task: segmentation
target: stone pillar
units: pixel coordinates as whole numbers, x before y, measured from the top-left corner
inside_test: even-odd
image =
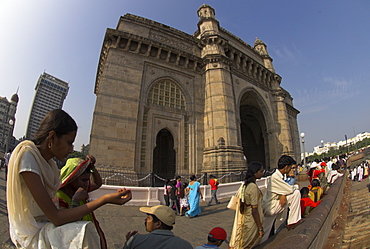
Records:
[[[198,25],[200,34],[199,37],[203,46],[202,51],[202,57],[204,61],[205,69],[204,75],[205,81],[205,100],[204,117],[205,145],[203,161],[203,172],[219,171],[221,172],[235,170],[245,170],[245,164],[242,147],[238,143],[239,130],[236,118],[235,100],[229,66],[232,62],[225,56],[224,47],[225,42],[219,35],[219,27],[218,22],[214,17],[214,11],[209,5],[203,5],[198,9],[198,14],[200,18]]]
[[[273,94],[275,98],[276,105],[277,111],[277,121],[280,127],[280,129],[278,129],[278,137],[279,141],[282,146],[282,148],[281,153],[286,155],[293,156],[294,156],[293,146],[290,126],[288,112],[286,104],[283,100],[287,97],[285,93],[281,90],[276,90]]]

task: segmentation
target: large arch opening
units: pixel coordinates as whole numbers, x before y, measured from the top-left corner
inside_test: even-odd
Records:
[[[267,126],[265,117],[263,111],[261,108],[260,98],[254,91],[249,91],[244,93],[241,99],[240,106],[240,122],[241,140],[244,154],[247,160],[247,164],[253,161],[258,161],[262,163],[268,169],[269,158],[268,154],[269,150],[269,143],[267,135]]]
[[[165,179],[172,179],[176,172],[176,152],[174,148],[174,139],[171,133],[167,129],[163,129],[158,132],[156,139],[156,145],[153,152],[153,172],[159,176]],[[159,185],[163,185],[163,181],[159,181]]]
[[[242,106],[240,111],[241,117],[241,133],[243,150],[244,154],[247,159],[247,163],[254,161],[258,161],[266,165],[265,150],[265,145],[263,128],[260,123],[257,117],[263,114],[253,106]]]

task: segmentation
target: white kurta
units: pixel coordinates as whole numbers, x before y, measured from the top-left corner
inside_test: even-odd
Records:
[[[282,213],[286,208],[290,208],[287,224],[293,224],[297,222],[301,219],[301,213],[300,200],[301,196],[299,190],[297,190],[295,186],[290,185],[283,180],[284,177],[278,169],[272,174],[272,175],[268,184],[266,192],[263,198],[263,203],[262,205],[265,218],[263,228],[264,226],[264,235],[261,242],[267,240],[274,222],[278,214]],[[280,207],[280,196],[285,194],[287,198],[287,202],[284,207]]]

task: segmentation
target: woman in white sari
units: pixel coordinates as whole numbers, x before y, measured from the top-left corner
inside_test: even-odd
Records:
[[[82,217],[103,205],[109,203],[122,205],[131,200],[131,190],[121,189],[114,193],[107,194],[82,206],[71,209],[59,210],[56,194],[60,184],[60,173],[53,158],[63,161],[73,150],[73,144],[77,130],[77,126],[74,120],[62,110],[57,109],[48,113],[42,121],[39,130],[32,141],[24,141],[15,148],[10,159],[7,186],[7,204],[10,227],[10,235],[13,242],[18,248],[37,248],[41,249],[52,248],[100,248],[99,236],[92,222],[80,221]]]

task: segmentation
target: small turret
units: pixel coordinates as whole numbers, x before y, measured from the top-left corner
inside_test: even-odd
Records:
[[[19,101],[19,98],[17,94],[13,94],[11,98],[11,102],[12,101],[16,103],[20,102]]]
[[[215,10],[211,7],[208,5],[204,4],[198,9],[197,13],[199,18],[198,27],[200,36],[207,36],[214,35],[218,34],[219,30],[219,22],[216,20],[215,15]]]
[[[255,50],[261,55],[264,61],[264,66],[272,72],[276,73],[275,72],[272,62],[274,60],[270,57],[268,53],[266,44],[257,38],[254,44],[254,46]]]
[[[199,17],[200,17],[201,20],[204,19],[212,18],[215,19],[215,10],[210,6],[206,4],[202,4],[204,5],[200,6],[197,12]]]

